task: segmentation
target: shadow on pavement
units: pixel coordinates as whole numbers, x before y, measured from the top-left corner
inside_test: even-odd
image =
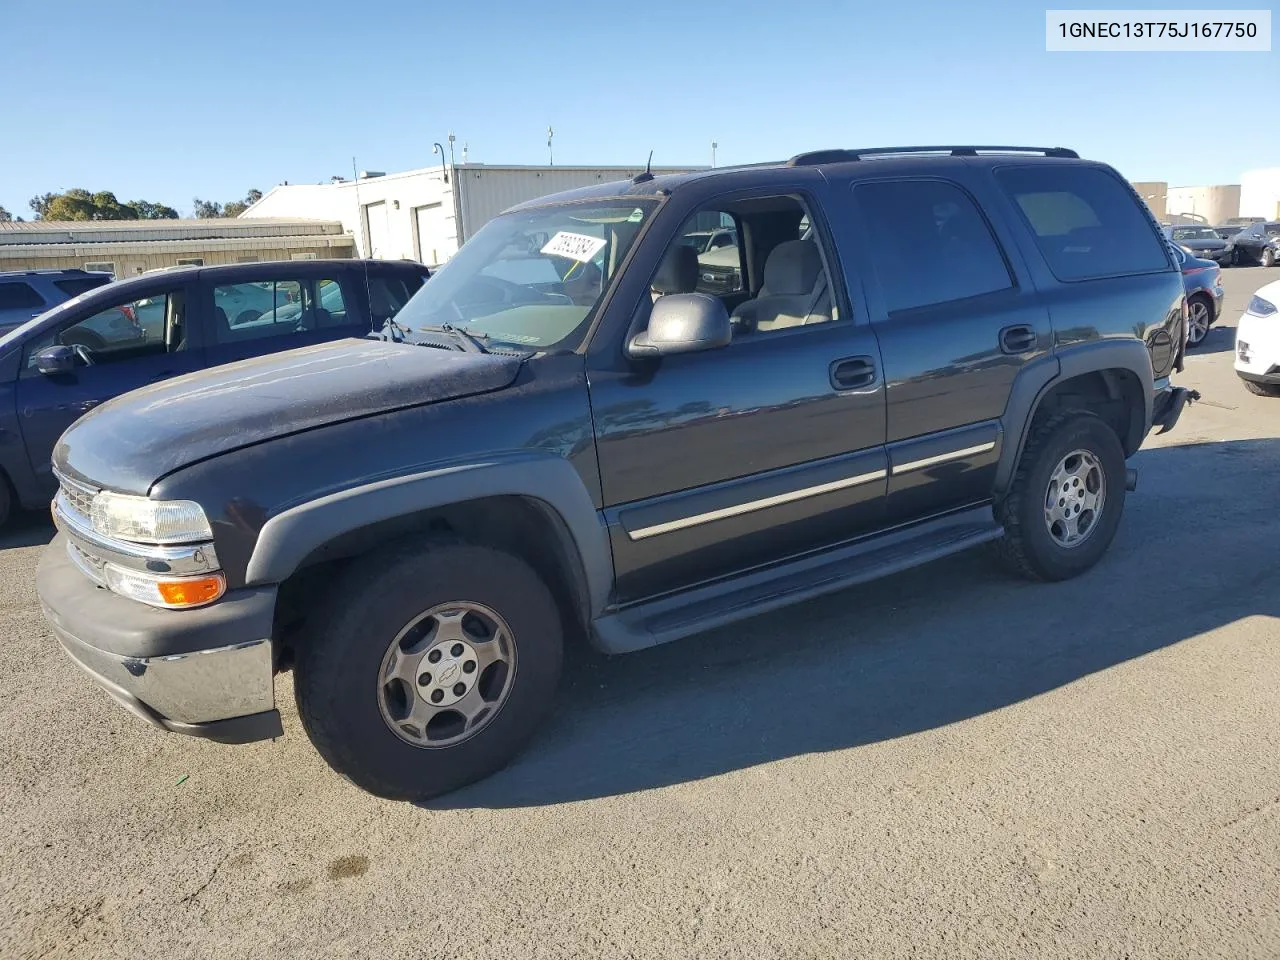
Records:
[[[978,551],[708,634],[624,657],[571,656],[557,711],[523,756],[499,774],[426,805],[433,808],[536,806],[615,795],[695,780],[792,756],[848,748],[917,733],[1005,707],[1254,614],[1280,616],[1280,569],[1274,560],[1280,520],[1274,508],[1280,473],[1280,439],[1160,448],[1142,452],[1132,461],[1140,470],[1139,492],[1130,495],[1119,535],[1104,562],[1084,577],[1062,584],[1029,584],[1005,576]]]
[[[0,532],[0,551],[11,548],[37,546],[47,544],[54,536],[56,531],[48,513],[22,511],[17,513]]]
[[[1224,353],[1230,353],[1234,351],[1236,331],[1234,326],[1222,326],[1221,318],[1218,323],[1210,328],[1204,340],[1199,345],[1188,349],[1187,357],[1207,356]]]

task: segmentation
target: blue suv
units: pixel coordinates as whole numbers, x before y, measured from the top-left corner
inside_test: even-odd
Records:
[[[317,260],[173,268],[96,287],[37,316],[0,337],[0,526],[7,520],[15,504],[37,509],[49,503],[58,488],[50,465],[57,438],[80,416],[109,399],[151,383],[225,363],[343,338],[365,336],[394,316],[430,275],[423,264],[405,261]]]
[[[0,336],[5,334],[54,306],[67,300],[112,282],[111,274],[103,272],[88,272],[80,269],[0,272]]]

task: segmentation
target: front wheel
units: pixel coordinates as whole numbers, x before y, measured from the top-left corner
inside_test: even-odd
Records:
[[[1006,535],[997,543],[1003,560],[1014,572],[1034,580],[1057,581],[1072,578],[1092,568],[1107,550],[1119,525],[1125,498],[1125,454],[1116,433],[1096,415],[1073,411],[1053,417],[1035,429],[1023,454],[1009,492],[996,511]]]
[[[297,652],[295,692],[304,729],[327,763],[363,789],[389,799],[422,800],[448,792],[495,772],[518,754],[552,705],[561,668],[563,631],[557,606],[548,588],[524,561],[496,549],[459,543],[431,543],[384,550],[360,559],[326,591],[331,600],[314,616],[319,632]]]
[[[1269,247],[1263,249],[1259,258],[1260,264],[1264,267],[1271,267],[1277,264],[1276,252]]]

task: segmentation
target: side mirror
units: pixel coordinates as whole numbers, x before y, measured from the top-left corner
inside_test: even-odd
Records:
[[[49,346],[35,355],[35,366],[38,372],[47,376],[65,375],[74,372],[77,364],[77,354],[73,347],[65,345]]]
[[[627,354],[633,358],[656,357],[702,351],[726,346],[732,341],[732,327],[729,315],[722,301],[711,295],[692,293],[688,294],[668,294],[661,297],[653,304],[647,330],[636,335],[628,345]]]

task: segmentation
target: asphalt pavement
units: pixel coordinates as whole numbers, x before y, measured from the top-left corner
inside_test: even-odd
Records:
[[[158,733],[123,712],[63,658],[38,613],[32,574],[49,525],[34,517],[0,539],[0,956],[90,958],[514,958],[554,957],[1273,958],[1280,957],[1280,520],[1280,402],[1246,394],[1231,370],[1232,327],[1249,296],[1280,269],[1228,269],[1226,315],[1178,379],[1203,393],[1172,434],[1152,438],[1134,460],[1140,479],[1111,552],[1093,572],[1068,584],[1034,585],[1006,578],[979,551],[690,640],[621,658],[573,657],[557,711],[527,754],[504,772],[427,807],[375,800],[330,772],[307,743],[292,705],[290,676],[278,680],[286,734],[280,741],[232,748]]]

